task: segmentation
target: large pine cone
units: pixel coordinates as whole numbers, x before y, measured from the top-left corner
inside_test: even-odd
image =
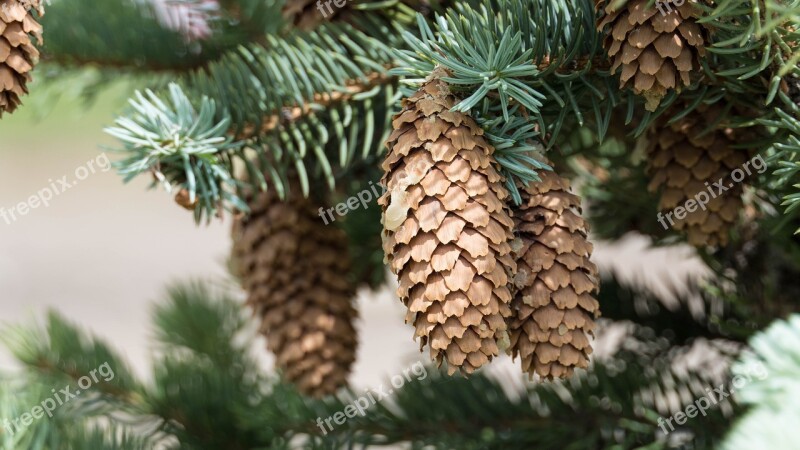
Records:
[[[699,67],[699,58],[705,55],[705,45],[708,40],[706,31],[696,20],[699,10],[695,5],[698,0],[687,0],[679,6],[670,1],[656,0],[656,5],[648,6],[648,0],[631,0],[615,9],[611,0],[599,0],[597,6],[604,13],[598,23],[598,29],[602,31],[609,24],[612,32],[606,37],[605,46],[609,56],[613,59],[612,73],[622,67],[620,85],[622,89],[631,81],[634,92],[645,97],[647,110],[655,111],[670,88],[678,90],[690,84],[690,73]]]
[[[533,377],[534,373],[546,379],[563,378],[572,375],[575,368],[586,368],[592,351],[590,340],[595,326],[594,319],[599,316],[599,304],[592,294],[598,290],[597,268],[590,260],[593,245],[587,240],[588,226],[580,215],[580,198],[569,192],[569,181],[552,172],[544,171],[540,173],[541,180],[520,189],[523,202],[515,210],[514,215],[522,245],[517,254],[518,271],[514,281],[517,291],[512,305],[513,315],[510,321],[511,345],[508,353],[521,357],[523,371]]]
[[[12,113],[21,103],[20,97],[28,93],[27,84],[31,79],[30,73],[39,60],[39,52],[32,42],[32,38],[36,38],[38,44],[42,45],[42,27],[32,16],[32,10],[36,10],[41,17],[43,13],[43,8],[38,0],[31,0],[24,4],[16,0],[0,0],[0,118],[4,112]]]
[[[689,243],[695,246],[718,246],[727,244],[730,230],[738,218],[743,206],[742,195],[743,183],[733,183],[730,177],[732,171],[741,167],[752,156],[753,151],[733,148],[756,138],[752,130],[727,128],[707,129],[720,123],[721,107],[702,105],[681,119],[669,125],[668,120],[681,111],[681,105],[667,112],[653,124],[648,132],[648,172],[651,177],[649,188],[651,192],[661,192],[659,208],[664,216],[658,219],[665,228],[674,228],[686,233]],[[702,207],[697,206],[682,218],[678,219],[675,208],[680,207],[686,209],[689,199],[695,203],[703,198],[709,201]]]
[[[357,313],[352,303],[356,292],[345,276],[348,272],[347,239],[343,232],[333,225],[325,226],[313,204],[299,194],[300,189],[295,187],[286,202],[281,202],[274,189],[258,195],[249,202],[251,214],[237,218],[233,227],[233,265],[248,295],[248,303],[262,319],[261,331],[266,336],[269,350],[276,355],[276,364],[283,372],[286,379],[294,384],[305,394],[318,397],[333,393],[345,384],[356,355],[357,337],[354,325]]]
[[[451,374],[459,369],[469,374],[499,354],[498,341],[507,343],[506,318],[510,313],[509,277],[515,268],[510,245],[513,224],[503,200],[509,195],[494,165],[493,149],[483,137],[483,130],[466,114],[448,111],[457,101],[443,81],[434,78],[403,103],[403,110],[393,120],[394,131],[388,139],[389,152],[383,164],[383,184],[389,188],[379,201],[383,208],[384,249],[390,268],[399,278],[398,295],[409,309],[405,322],[413,322],[421,347],[429,343],[432,358],[439,363],[446,359]]]

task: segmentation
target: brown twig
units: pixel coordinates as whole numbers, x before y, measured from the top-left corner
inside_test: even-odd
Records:
[[[355,95],[368,91],[376,86],[391,82],[395,78],[379,72],[372,72],[363,79],[346,82],[347,86],[346,91],[337,91],[315,94],[312,101],[305,103],[301,106],[283,108],[280,113],[266,116],[259,126],[249,124],[235,137],[240,140],[251,138],[259,134],[265,134],[282,124],[294,122],[309,113],[318,106],[329,107],[336,103],[346,102]]]
[[[368,91],[376,86],[393,82],[395,78],[388,75],[384,72],[372,72],[363,79],[347,81],[347,92],[337,91],[326,93],[316,93],[312,100],[300,106],[282,108],[280,113],[272,114],[265,117],[260,125],[249,124],[244,127],[243,131],[236,135],[236,139],[245,140],[261,134],[269,133],[281,124],[291,123],[303,117],[319,106],[329,107],[337,103],[349,101],[354,95]],[[604,64],[609,62],[604,58],[579,58],[567,62],[566,64],[562,61],[556,71],[560,73],[566,73],[584,69],[589,66],[601,68]],[[555,63],[547,57],[537,65],[540,71],[546,71]]]

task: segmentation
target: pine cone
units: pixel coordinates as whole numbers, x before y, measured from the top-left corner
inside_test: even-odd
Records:
[[[267,339],[268,347],[276,356],[276,364],[283,372],[286,379],[295,384],[302,393],[318,397],[333,393],[338,388],[344,385],[356,356],[357,339],[354,321],[358,315],[352,303],[356,291],[342,275],[348,273],[347,238],[335,225],[325,226],[313,205],[299,194],[290,194],[290,198],[282,203],[273,189],[250,200],[251,215],[238,217],[233,226],[233,264],[248,295],[248,303],[262,319],[261,330]],[[291,193],[299,193],[301,189],[295,188]]]
[[[449,110],[457,101],[443,81],[433,79],[422,86],[418,92],[403,101],[403,110],[393,120],[394,130],[388,140],[389,152],[382,166],[385,171],[383,183],[389,190],[381,197],[384,250],[391,269],[399,278],[398,295],[408,308],[406,322],[413,322],[421,349],[429,343],[432,358],[439,364],[446,358],[450,375],[459,369],[468,374],[487,363],[499,353],[498,340],[507,344],[506,319],[510,313],[509,277],[515,268],[510,246],[513,224],[503,200],[509,195],[494,165],[493,149],[483,137],[483,130],[466,114]]]
[[[36,38],[38,44],[42,45],[42,27],[32,16],[31,10],[35,9],[41,17],[44,12],[39,0],[18,1],[14,0],[0,0],[0,118],[4,112],[12,113],[21,103],[20,97],[28,93],[26,85],[31,79],[30,73],[38,61],[39,57],[39,52],[32,42],[32,37]]]
[[[512,305],[512,317],[510,321],[511,345],[509,352],[513,357],[521,356],[523,371],[533,377],[534,373],[546,379],[570,377],[575,368],[586,368],[592,349],[590,342],[595,325],[593,319],[599,316],[599,304],[592,294],[598,290],[597,268],[590,260],[593,245],[587,240],[588,226],[580,215],[580,198],[569,192],[569,181],[552,172],[544,171],[539,174],[542,181],[520,188],[522,203],[514,212],[516,227],[523,246],[516,252],[518,272],[513,281],[517,289]]]
[[[620,87],[624,88],[631,80],[635,93],[645,97],[647,110],[655,111],[670,88],[678,90],[690,84],[690,73],[699,67],[699,58],[705,55],[705,44],[708,40],[706,30],[695,21],[700,10],[695,6],[696,0],[687,0],[679,6],[670,1],[656,0],[656,5],[648,6],[648,0],[632,0],[615,9],[611,0],[598,0],[597,7],[604,13],[598,23],[598,30],[603,30],[609,24],[611,31],[604,42],[609,56],[613,59],[612,73],[622,66]]]
[[[681,111],[680,106],[668,111],[652,125],[648,132],[648,174],[652,177],[648,188],[652,192],[661,192],[659,208],[665,216],[658,218],[664,228],[673,227],[686,233],[690,244],[697,246],[718,246],[727,244],[730,229],[737,219],[743,205],[742,197],[743,183],[732,183],[729,177],[731,171],[740,167],[753,155],[753,151],[737,149],[733,145],[754,140],[752,130],[725,128],[706,130],[720,121],[721,107],[702,105],[673,124],[668,124],[668,120]],[[697,207],[682,219],[676,218],[674,208],[685,207],[688,200],[701,200],[703,195],[710,200],[703,208]],[[720,193],[718,188],[713,185],[723,179],[722,185],[726,190]]]

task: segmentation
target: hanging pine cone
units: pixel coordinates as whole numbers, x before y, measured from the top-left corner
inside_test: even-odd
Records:
[[[743,206],[742,196],[743,183],[731,183],[730,172],[740,167],[753,155],[753,151],[738,149],[733,146],[754,140],[753,130],[725,128],[707,130],[720,122],[721,107],[701,105],[689,114],[669,125],[668,120],[681,112],[681,105],[667,112],[653,124],[648,132],[648,173],[651,177],[649,188],[651,192],[661,192],[659,208],[664,216],[658,218],[663,226],[683,231],[687,236],[689,243],[695,246],[718,246],[727,244],[730,229],[736,221]],[[685,208],[689,200],[695,201],[708,199],[703,208],[698,206],[679,219],[674,208]],[[723,193],[716,185],[722,180]]]
[[[381,197],[384,246],[387,261],[399,280],[398,294],[409,310],[405,322],[413,322],[422,348],[429,343],[432,358],[439,364],[446,359],[451,374],[458,370],[469,373],[484,365],[500,352],[498,341],[508,344],[505,319],[510,313],[509,277],[515,267],[510,246],[513,222],[502,201],[509,195],[494,167],[493,149],[482,136],[483,130],[466,114],[448,111],[457,101],[443,81],[433,79],[422,86],[418,92],[403,101],[403,109],[393,120],[394,130],[387,142],[389,152],[383,164],[383,183],[389,190]]]
[[[604,41],[609,57],[613,58],[612,73],[622,67],[620,87],[624,88],[630,81],[635,93],[645,97],[647,110],[655,111],[670,88],[678,90],[690,84],[690,73],[699,68],[699,58],[705,55],[705,45],[708,40],[706,31],[696,20],[700,10],[696,7],[697,0],[687,0],[678,6],[671,1],[656,0],[656,5],[648,6],[648,0],[631,0],[616,9],[612,0],[599,0],[596,7],[604,13],[598,23],[598,29],[602,31],[610,24],[610,32]]]
[[[32,17],[32,10],[36,10],[41,17],[44,12],[39,0],[0,0],[0,118],[4,112],[12,113],[21,103],[20,97],[28,93],[26,85],[31,79],[30,73],[38,61],[39,57],[39,52],[32,42],[32,38],[36,38],[38,44],[42,45],[42,26]]]
[[[310,201],[297,194],[300,190],[296,187],[285,202],[280,201],[274,189],[260,194],[249,202],[252,214],[236,218],[233,228],[233,264],[248,295],[248,303],[262,319],[261,331],[266,336],[269,350],[276,355],[276,364],[283,372],[286,379],[295,384],[303,394],[319,397],[329,394],[344,385],[356,356],[357,338],[354,323],[357,313],[352,303],[356,292],[343,275],[348,272],[347,239],[343,232],[332,225],[325,225]]]
[[[541,181],[520,188],[522,203],[514,212],[517,232],[522,243],[520,250],[516,252],[518,271],[513,283],[517,289],[512,305],[512,317],[510,321],[511,346],[508,352],[514,357],[521,356],[523,371],[533,377],[534,373],[546,379],[563,378],[572,375],[575,368],[586,368],[592,349],[590,342],[595,325],[593,319],[599,316],[599,304],[592,294],[598,290],[597,268],[590,260],[593,245],[587,240],[588,226],[580,215],[580,198],[569,192],[569,181],[552,172],[544,171],[540,173]]]

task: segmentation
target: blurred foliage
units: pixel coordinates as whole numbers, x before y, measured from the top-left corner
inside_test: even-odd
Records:
[[[775,322],[764,331],[754,336],[749,343],[753,351],[743,354],[732,368],[734,378],[738,377],[746,382],[737,391],[737,399],[751,409],[736,423],[720,448],[727,450],[747,448],[768,448],[778,450],[787,450],[796,448],[793,432],[800,421],[800,408],[794,400],[800,396],[800,315],[792,315],[788,320]],[[761,376],[753,377],[754,373]]]
[[[331,448],[357,445],[370,446],[409,443],[415,448],[460,449],[561,448],[669,448],[673,446],[657,425],[657,418],[677,411],[664,400],[677,393],[682,403],[702,394],[711,381],[696,373],[672,372],[673,359],[684,352],[676,347],[664,352],[677,342],[639,326],[623,349],[565,382],[534,384],[519,392],[510,391],[511,382],[479,374],[469,378],[449,377],[433,368],[414,371],[415,376],[386,400],[371,402],[365,415],[357,414],[323,434],[316,420],[329,418],[359,397],[367,398],[365,392],[346,389],[336,396],[320,400],[306,399],[274,377],[262,374],[247,347],[252,332],[239,307],[224,290],[207,284],[193,283],[171,287],[167,299],[154,310],[153,319],[158,347],[153,380],[143,385],[106,345],[52,314],[46,327],[15,327],[5,332],[7,344],[27,370],[0,390],[0,411],[12,419],[50,395],[47,386],[73,385],[92,369],[107,362],[115,375],[108,383],[98,383],[55,410],[53,419],[42,419],[14,434],[0,433],[6,448],[57,449],[142,449],[155,447],[180,449]],[[691,448],[706,448],[718,441],[724,431],[728,413],[718,408],[681,426],[679,435],[692,437]],[[111,428],[95,428],[101,417]],[[18,395],[10,395],[6,388],[13,386]]]

